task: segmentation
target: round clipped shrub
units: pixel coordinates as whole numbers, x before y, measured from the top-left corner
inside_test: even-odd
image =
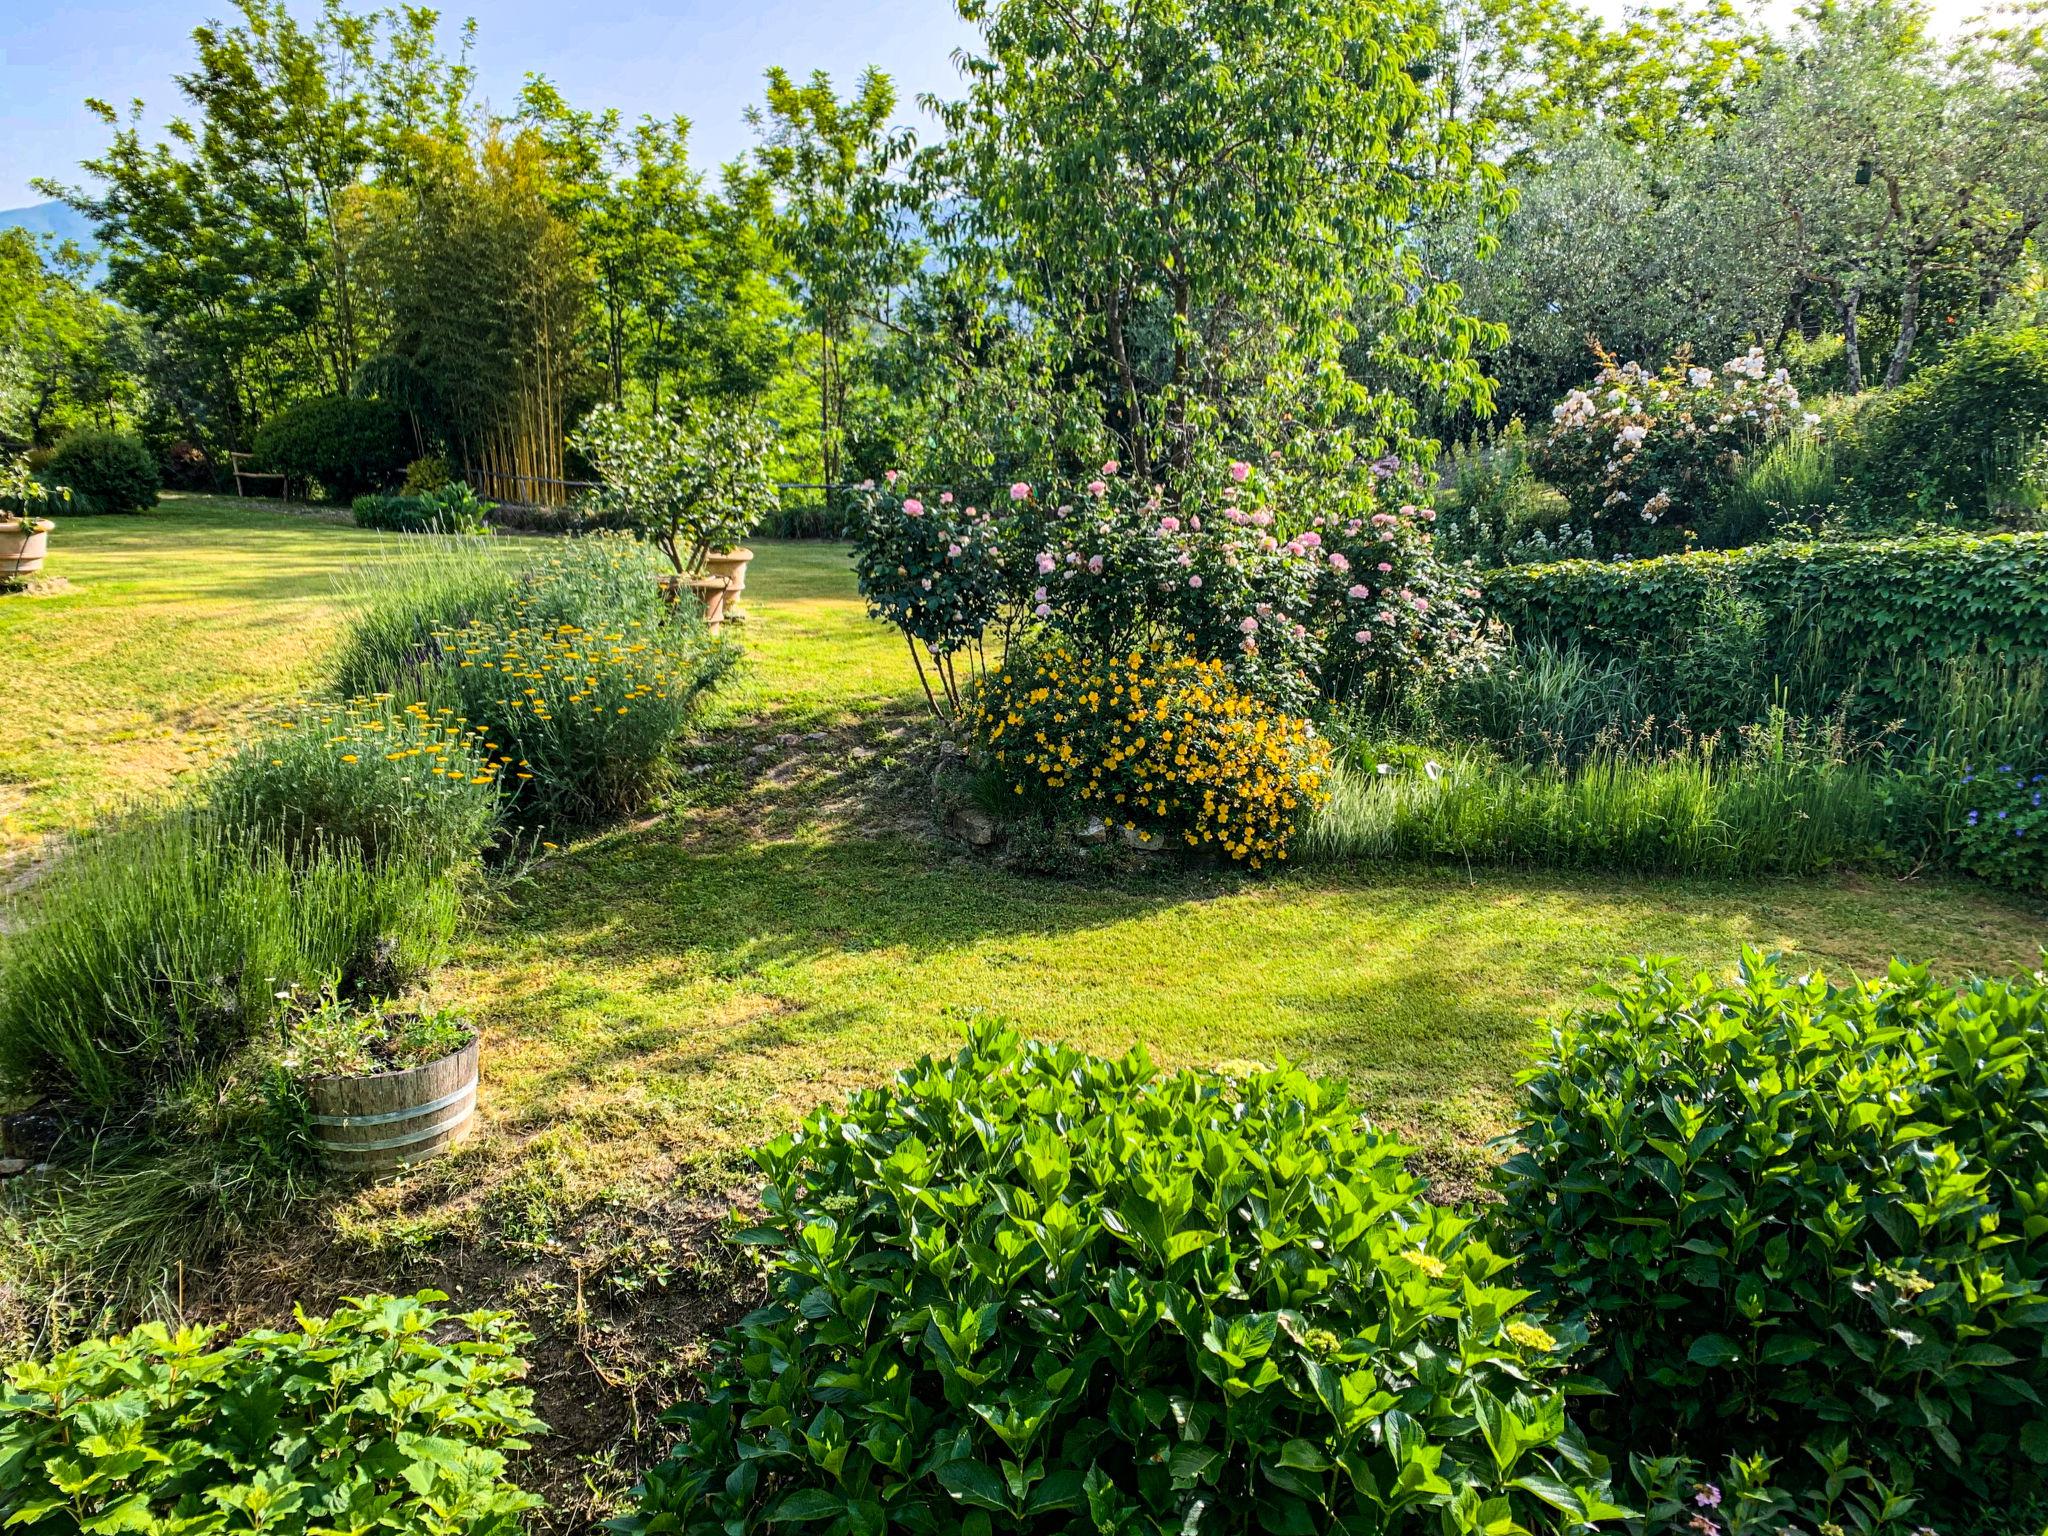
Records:
[[[260,466],[299,482],[316,481],[331,500],[349,500],[363,492],[380,489],[397,481],[414,455],[402,413],[383,401],[339,397],[304,401],[283,410],[268,420],[254,438],[253,451]]]
[[[1573,1338],[1526,1312],[1468,1217],[1427,1201],[1398,1144],[1363,1123],[1338,1086],[1290,1070],[1162,1074],[1140,1053],[1110,1062],[978,1025],[955,1058],[923,1061],[841,1111],[822,1110],[756,1154],[768,1178],[761,1225],[741,1234],[768,1253],[772,1299],[733,1329],[714,1363],[706,1399],[675,1411],[685,1438],[644,1481],[626,1532],[742,1533],[807,1523],[817,1533],[1263,1532],[1553,1529],[1615,1514],[1567,1424],[1561,1372]]]
[[[1095,660],[1058,639],[1015,651],[968,692],[963,717],[978,765],[992,778],[1002,802],[1052,817],[1081,810],[1130,829],[1161,833],[1187,847],[1221,852],[1252,867],[1287,858],[1289,845],[1327,795],[1331,754],[1308,721],[1285,714],[1230,680],[1220,662],[1133,653]]]
[[[1883,980],[1837,988],[1749,952],[1731,986],[1652,964],[1598,1009],[1555,1027],[1547,1054],[1523,1082],[1521,1120],[1501,1177],[1502,1223],[1526,1281],[1568,1312],[1592,1319],[1601,1351],[1594,1369],[1614,1391],[1602,1429],[1639,1452],[1736,1450],[1780,1457],[1787,1479],[1817,1475],[1808,1450],[1848,1439],[1863,1462],[1909,1473],[1920,1494],[1914,1517],[1937,1526],[1992,1499],[2041,1494],[2048,1452],[2048,989],[2038,979],[1950,988],[1899,964]]]
[[[56,445],[44,470],[47,481],[69,487],[73,495],[68,511],[109,514],[135,513],[156,506],[161,483],[157,463],[144,441],[127,433],[93,430],[72,431]]]

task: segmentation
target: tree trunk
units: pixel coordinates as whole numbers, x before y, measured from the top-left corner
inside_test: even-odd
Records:
[[[1844,348],[1846,368],[1845,391],[1852,396],[1859,394],[1863,387],[1862,369],[1857,321],[1863,289],[1859,285],[1850,289],[1840,305],[1844,331]]]
[[[1899,337],[1883,379],[1883,389],[1894,389],[1902,382],[1917,333],[1917,318],[1924,274],[1924,263],[1917,258],[1910,264],[1901,297]]]

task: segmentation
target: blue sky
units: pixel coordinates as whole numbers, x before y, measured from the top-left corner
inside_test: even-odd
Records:
[[[605,0],[458,0],[440,6],[450,26],[473,14],[479,23],[476,61],[483,95],[494,105],[509,105],[527,71],[547,73],[581,106],[617,106],[627,115],[684,113],[693,121],[693,159],[702,167],[722,163],[753,143],[741,113],[759,97],[762,72],[775,63],[801,74],[823,67],[845,86],[870,62],[893,75],[907,122],[928,127],[913,101],[920,90],[951,94],[956,78],[950,55],[969,35],[947,0],[674,0],[666,5]],[[230,9],[225,0],[156,0],[146,4],[110,0],[0,0],[0,210],[41,200],[28,183],[39,175],[75,180],[78,161],[103,146],[106,132],[81,105],[88,94],[123,104],[139,95],[159,123],[177,103],[173,74],[189,67],[191,28]]]

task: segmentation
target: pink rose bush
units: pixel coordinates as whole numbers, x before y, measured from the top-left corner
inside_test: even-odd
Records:
[[[855,526],[857,572],[871,611],[897,625],[918,648],[935,709],[949,714],[953,658],[966,652],[978,660],[1023,634],[1055,633],[1089,656],[1171,652],[1222,664],[1236,685],[1298,714],[1324,703],[1390,697],[1425,670],[1456,672],[1484,665],[1496,646],[1472,586],[1434,554],[1428,509],[1381,505],[1370,476],[1331,498],[1319,476],[1291,480],[1276,455],[1255,464],[1241,459],[1194,472],[1173,488],[1140,481],[1109,459],[1068,493],[1023,481],[996,491],[1001,513],[977,512],[966,493],[917,492],[905,475],[866,495]]]
[[[1680,358],[1659,373],[1600,354],[1601,368],[1590,387],[1572,391],[1554,410],[1551,431],[1537,447],[1534,461],[1543,478],[1563,491],[1604,552],[1650,553],[1679,545],[1684,532],[1715,510],[1733,487],[1744,462],[1804,419],[1798,394],[1784,368],[1770,370],[1761,349],[1754,349],[1713,371]]]

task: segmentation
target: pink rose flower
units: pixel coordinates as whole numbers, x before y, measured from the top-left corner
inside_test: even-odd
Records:
[[[1251,466],[1245,461],[1235,461],[1230,465],[1229,470],[1230,475],[1233,480],[1241,483],[1247,480],[1251,471]]]
[[[1106,494],[1108,487],[1105,481],[1097,479],[1090,482],[1087,489],[1090,494],[1099,498]]]
[[[921,501],[915,498],[907,498],[903,504],[903,511],[905,515],[914,518],[921,517],[925,509]]]
[[[1347,557],[1340,552],[1332,551],[1328,557],[1329,564],[1332,570],[1340,574],[1348,572],[1350,568],[1350,563]]]
[[[1190,588],[1200,588],[1203,584],[1201,575],[1198,574],[1189,576],[1188,584]]]
[[[951,491],[941,492],[939,499],[942,505],[951,505],[954,501],[954,496]]]
[[[1392,572],[1393,568],[1390,562],[1383,561],[1378,563],[1376,568],[1383,574],[1388,574]]]
[[[1370,597],[1370,588],[1363,584],[1355,584],[1348,589],[1347,596],[1353,599],[1364,599]]]
[[[1241,621],[1239,628],[1245,635],[1255,634],[1259,626],[1255,618],[1248,616]]]
[[[1356,643],[1362,646],[1369,644],[1372,638],[1370,630],[1362,629],[1355,633],[1354,638]]]
[[[1177,518],[1169,516],[1161,519],[1160,528],[1167,533],[1177,532],[1181,526]]]
[[[1028,483],[1020,481],[1012,484],[1009,491],[1012,501],[1022,501],[1029,498],[1031,494],[1031,488]]]
[[[1111,458],[1102,465],[1101,473],[1106,476],[1116,475],[1120,469],[1120,462]]]

